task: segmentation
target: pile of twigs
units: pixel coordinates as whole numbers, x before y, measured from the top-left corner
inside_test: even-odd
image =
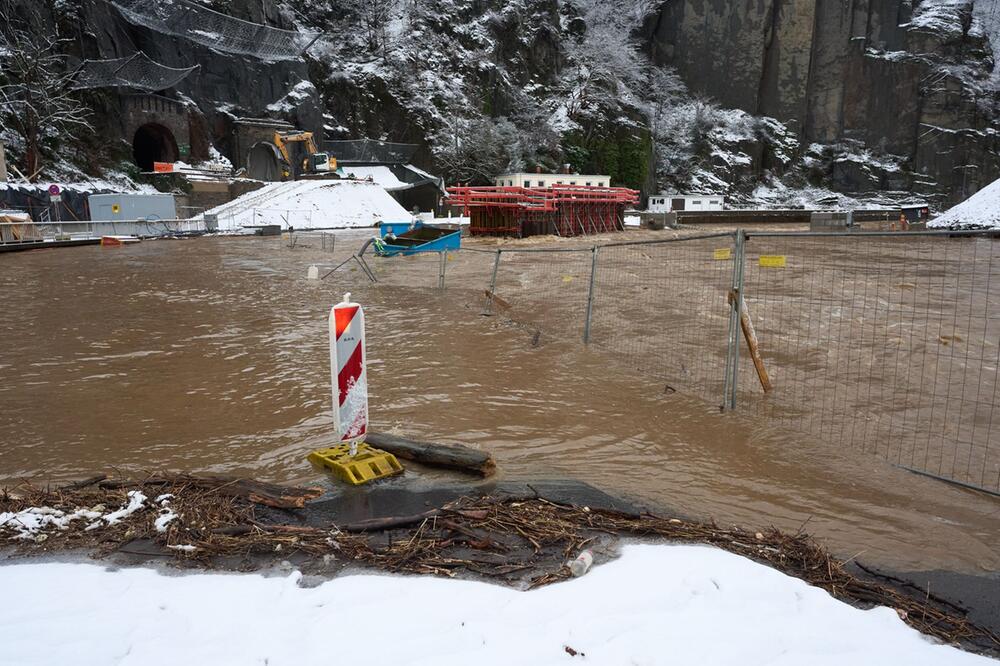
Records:
[[[880,605],[891,607],[911,626],[942,641],[1000,650],[1000,638],[966,620],[962,608],[928,594],[913,597],[874,580],[858,578],[804,533],[787,534],[774,529],[756,533],[704,523],[557,504],[541,498],[467,498],[415,515],[376,519],[352,524],[309,524],[309,508],[286,511],[262,510],[260,504],[276,506],[271,494],[234,490],[234,481],[157,477],[151,481],[157,493],[171,493],[171,509],[179,516],[162,531],[155,530],[156,508],[134,514],[128,521],[89,531],[81,522],[50,534],[45,540],[7,539],[0,526],[0,541],[23,553],[84,548],[100,556],[116,552],[173,558],[188,565],[257,568],[294,557],[299,567],[330,573],[331,566],[361,565],[391,572],[452,576],[473,575],[532,588],[569,577],[565,561],[587,546],[609,555],[621,538],[707,544],[759,561],[825,590],[838,599],[861,606]],[[0,514],[40,505],[66,510],[125,502],[128,488],[149,488],[151,479],[139,483],[113,482],[72,489],[46,490],[26,486],[0,493]],[[272,495],[299,504],[311,491],[285,489]]]

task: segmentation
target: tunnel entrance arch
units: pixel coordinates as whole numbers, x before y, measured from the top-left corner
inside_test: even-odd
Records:
[[[180,156],[178,146],[173,134],[169,128],[158,123],[148,123],[139,127],[134,134],[133,143],[133,156],[136,164],[144,171],[153,171],[153,162],[177,162]]]
[[[262,141],[252,145],[247,158],[247,175],[251,178],[262,181],[275,182],[283,180],[283,164],[277,148],[273,143]]]

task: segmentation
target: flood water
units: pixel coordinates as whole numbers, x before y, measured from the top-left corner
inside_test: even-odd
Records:
[[[333,442],[326,323],[328,308],[348,290],[367,307],[371,428],[428,440],[465,443],[494,452],[502,476],[509,479],[572,477],[663,511],[753,528],[775,526],[793,531],[803,527],[839,555],[903,569],[951,569],[975,573],[1000,569],[1000,500],[913,475],[857,451],[845,451],[763,418],[719,413],[718,407],[613,361],[606,349],[584,346],[574,337],[544,335],[482,313],[476,290],[393,284],[369,285],[358,271],[346,270],[323,282],[305,280],[307,265],[334,260],[317,246],[291,248],[280,239],[217,238],[180,241],[148,241],[122,248],[87,247],[19,253],[0,258],[2,297],[0,364],[0,484],[24,478],[59,481],[116,468],[247,474],[275,482],[315,483],[319,475],[304,459],[309,450]],[[338,257],[360,245],[359,234],[340,236]]]

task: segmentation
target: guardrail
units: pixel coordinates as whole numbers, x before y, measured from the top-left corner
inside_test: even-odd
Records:
[[[0,244],[11,244],[34,243],[55,240],[80,240],[86,238],[97,238],[108,235],[126,235],[146,238],[203,232],[207,229],[203,220],[175,219],[170,220],[88,221],[74,221],[10,222],[0,223]]]

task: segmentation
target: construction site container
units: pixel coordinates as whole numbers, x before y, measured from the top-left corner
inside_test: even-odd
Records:
[[[175,202],[172,194],[155,193],[157,194],[93,194],[88,197],[88,202],[92,221],[124,221],[141,220],[148,221],[171,220],[177,219]]]

